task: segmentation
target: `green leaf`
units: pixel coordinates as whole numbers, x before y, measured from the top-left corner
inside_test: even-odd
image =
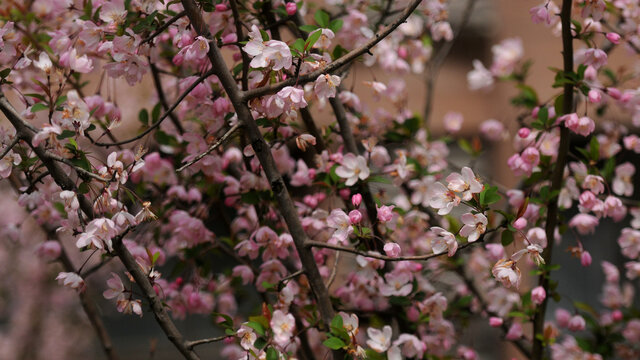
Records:
[[[147,110],[145,109],[141,109],[138,116],[139,121],[144,125],[147,126],[149,125],[149,114]]]
[[[318,10],[314,15],[314,18],[316,22],[320,27],[324,28],[328,28],[329,26],[330,17],[329,14],[322,10]]]
[[[331,22],[329,25],[329,29],[331,30],[335,33],[339,31],[342,28],[343,24],[343,20],[341,19],[336,19],[332,21]]]
[[[340,338],[334,337],[330,337],[324,341],[323,345],[333,350],[337,350],[342,348],[346,346],[346,345]]]
[[[5,68],[7,69],[0,70],[0,77],[1,79],[5,79],[10,73],[11,72],[11,68]]]
[[[91,190],[86,182],[82,182],[78,187],[78,193],[82,195],[86,194]]]
[[[563,111],[564,95],[560,95],[555,99],[554,104],[554,106],[557,116],[564,115]]]
[[[322,32],[320,31],[315,31],[314,33],[310,34],[305,43],[304,50],[306,50],[312,48],[313,46],[319,39],[322,34]]]
[[[67,130],[63,130],[61,134],[56,136],[59,141],[67,138],[71,138],[75,136],[76,134],[76,132],[75,131]],[[76,147],[77,149],[77,146]]]
[[[272,347],[268,349],[266,353],[266,360],[278,360],[279,356],[279,352]]]
[[[290,45],[290,49],[291,48],[301,53],[304,51],[305,43],[304,39],[298,38]]]
[[[258,322],[254,321],[249,321],[246,325],[251,328],[258,334],[262,336],[266,335],[265,334],[265,330],[262,324]]]
[[[61,105],[67,101],[67,96],[65,96],[63,95],[58,98],[55,103],[55,107],[61,106]]]
[[[591,160],[597,162],[599,158],[599,149],[600,145],[598,140],[596,136],[592,136],[590,142],[590,150]]]
[[[489,205],[497,202],[501,200],[502,198],[498,193],[498,188],[494,186],[490,186],[490,187],[484,189],[480,194],[480,205]]]
[[[35,103],[31,108],[31,112],[33,113],[44,110],[48,110],[49,108],[50,107],[46,104],[42,103]]]
[[[309,33],[317,29],[318,29],[318,27],[314,25],[302,25],[304,26],[300,26],[299,28],[301,31]]]
[[[156,104],[152,110],[151,119],[152,117],[152,123],[156,123],[159,119],[161,114],[162,105],[159,103],[157,104]]]
[[[263,41],[268,41],[270,40],[269,36],[267,32],[261,29],[260,30],[260,31]]]
[[[501,237],[501,242],[503,246],[507,246],[514,242],[514,238],[513,233],[507,229],[506,229],[502,232]]]

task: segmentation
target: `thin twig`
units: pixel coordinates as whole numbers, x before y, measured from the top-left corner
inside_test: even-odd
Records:
[[[182,335],[169,316],[161,300],[157,295],[154,288],[146,274],[126,247],[120,237],[113,240],[113,249],[140,288],[149,303],[156,320],[168,338],[185,358],[189,360],[200,360],[199,356],[193,351],[186,347]],[[76,185],[55,160],[51,159],[42,146],[32,146],[33,150],[48,170],[58,186],[64,190],[77,191]],[[16,129],[16,135],[31,145],[34,133],[26,124],[28,124],[17,112],[8,101],[1,90],[0,93],[0,109]],[[91,201],[86,196],[78,196],[80,208],[88,218],[93,219],[95,215]]]
[[[187,14],[184,10],[171,18],[164,23],[150,35],[146,38],[140,43],[141,45],[151,41],[157,36],[160,34],[172,24]]]
[[[424,255],[392,257],[374,252],[365,252],[353,248],[316,241],[309,240],[305,242],[305,246],[310,247],[325,248],[355,254],[368,258],[372,258],[391,262],[404,261],[424,261],[447,254],[446,252],[438,254],[433,253]],[[468,242],[459,246],[458,251],[467,247],[484,242],[482,237],[475,242]]]
[[[203,81],[215,73],[215,69],[211,69],[202,75],[191,84],[168,110],[152,125],[147,129],[141,133],[131,138],[124,140],[110,143],[106,143],[96,142],[95,145],[109,147],[109,146],[122,145],[138,140],[142,138],[158,127],[177,107],[192,90]]]
[[[224,336],[215,337],[211,338],[197,340],[191,341],[187,341],[185,344],[188,349],[192,349],[196,346],[210,343],[215,342],[221,341],[231,336],[227,335],[224,335]]]
[[[423,0],[412,0],[407,6],[399,17],[391,24],[378,33],[375,34],[371,39],[361,46],[353,50],[324,67],[315,71],[302,75],[297,78],[290,78],[284,81],[278,83],[249,90],[243,93],[241,100],[244,102],[254,98],[274,93],[287,86],[292,86],[296,84],[302,85],[308,82],[316,80],[319,75],[335,72],[342,67],[352,62],[362,55],[370,51],[370,49],[389,35],[408,18],[421,2]]]
[[[18,143],[20,139],[16,136],[12,141],[4,150],[0,155],[0,160],[4,158],[13,147]]]
[[[234,125],[213,144],[204,152],[198,155],[192,160],[188,162],[176,170],[177,172],[181,172],[185,169],[191,166],[202,159],[204,157],[212,152],[228,140],[241,126],[239,122]]]
[[[165,112],[169,112],[169,117],[171,121],[179,132],[180,134],[184,134],[184,129],[182,125],[177,117],[173,112],[174,111],[169,111],[169,107],[162,85],[158,69],[155,64],[151,63],[151,57],[148,58],[153,80],[159,100]]]

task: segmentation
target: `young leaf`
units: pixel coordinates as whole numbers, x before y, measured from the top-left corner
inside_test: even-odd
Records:
[[[326,12],[322,10],[318,10],[314,15],[314,18],[316,22],[320,27],[324,28],[328,28],[329,26],[330,16]]]

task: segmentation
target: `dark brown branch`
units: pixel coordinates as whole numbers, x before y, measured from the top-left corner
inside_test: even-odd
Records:
[[[545,343],[537,335],[542,335],[544,331],[544,323],[547,304],[550,297],[549,291],[550,277],[548,270],[544,270],[539,277],[539,285],[543,287],[547,296],[539,306],[534,318],[534,338],[532,354],[532,360],[540,360],[544,357]],[[573,37],[571,31],[571,22],[572,0],[563,0],[561,15],[564,72],[567,74],[573,72]],[[557,159],[552,173],[550,193],[557,194],[562,187],[564,170],[570,146],[570,135],[569,130],[563,123],[560,127],[560,141]],[[553,195],[547,203],[547,213],[545,231],[547,239],[553,239],[558,219],[558,195]],[[573,113],[573,84],[568,82],[564,85],[562,114]],[[545,263],[551,265],[553,243],[551,240],[542,254]]]
[[[279,83],[261,87],[244,92],[241,100],[245,102],[251,99],[269,94],[275,93],[286,86],[301,85],[314,80],[320,75],[337,71],[342,67],[349,64],[365,53],[369,52],[371,48],[390,34],[399,26],[404,23],[411,13],[415,10],[422,0],[412,0],[407,6],[399,17],[391,24],[375,35],[367,42],[361,46],[353,50],[321,69],[302,75],[297,78],[293,77]]]
[[[193,82],[167,111],[159,118],[157,122],[152,125],[147,129],[141,133],[131,138],[125,140],[109,143],[95,142],[95,145],[108,147],[110,146],[121,145],[133,142],[142,138],[161,125],[161,124],[177,107],[195,87],[210,76],[216,72],[212,68]]]
[[[125,246],[121,239],[114,239],[113,247],[115,252],[143,292],[150,305],[158,323],[168,338],[185,358],[191,360],[199,360],[198,355],[186,347],[182,336],[169,316],[161,301],[158,297],[148,277]],[[49,157],[46,151],[42,146],[32,148],[48,170],[56,183],[64,190],[77,191],[75,184],[58,163]],[[7,100],[0,90],[0,108],[16,130],[16,135],[31,145],[34,133]],[[80,209],[90,218],[94,218],[93,206],[87,197],[79,196]]]
[[[235,110],[239,120],[243,123],[251,145],[261,164],[279,206],[279,210],[285,221],[292,237],[306,275],[309,281],[309,285],[314,294],[317,301],[317,307],[324,325],[329,328],[335,313],[331,303],[329,295],[319,271],[311,249],[305,248],[305,242],[309,240],[300,221],[297,211],[286,186],[277,168],[269,147],[264,139],[258,126],[252,116],[249,108],[243,97],[220,52],[216,43],[212,41],[210,45],[209,58],[215,71]],[[199,35],[206,36],[208,31],[200,12],[200,10],[192,0],[182,0],[183,6],[187,12],[193,27]]]
[[[393,262],[402,261],[425,261],[439,256],[447,255],[447,252],[437,254],[433,253],[424,255],[407,256],[393,257],[377,253],[361,251],[353,248],[316,241],[309,240],[304,244],[308,247],[326,248],[338,251],[346,252],[370,258]],[[470,246],[483,242],[484,237],[482,237],[475,242],[466,243],[459,246],[458,251]]]
[[[169,107],[162,85],[158,69],[155,64],[151,63],[151,57],[148,58],[153,80],[157,95],[160,102],[165,112],[168,112],[171,121],[179,132],[180,134],[184,134],[184,129],[182,125],[176,115],[171,111],[169,111]]]
[[[196,346],[210,343],[215,342],[221,341],[229,337],[229,335],[226,335],[218,337],[203,339],[191,341],[188,341],[184,344],[186,345],[188,349],[192,349]]]
[[[4,150],[0,155],[0,160],[5,157],[12,148],[19,142],[19,138],[16,136],[12,141],[11,143],[7,145],[7,146]]]

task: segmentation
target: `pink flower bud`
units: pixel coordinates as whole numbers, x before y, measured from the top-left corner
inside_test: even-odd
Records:
[[[492,327],[498,327],[502,326],[503,322],[503,319],[498,317],[490,317],[489,321],[489,325]]]
[[[361,221],[363,217],[361,212],[358,210],[353,210],[351,211],[350,211],[348,215],[349,215],[350,223],[353,225],[359,224]]]
[[[350,189],[346,188],[339,190],[339,194],[342,199],[348,199],[350,194]]]
[[[46,241],[37,248],[36,252],[38,256],[47,260],[53,260],[57,259],[60,255],[61,251],[61,247],[59,241]]]
[[[596,104],[600,102],[601,100],[601,95],[599,91],[594,89],[591,89],[588,94],[589,103],[590,102]]]
[[[384,222],[382,223],[387,222],[391,220],[393,216],[393,210],[395,206],[394,205],[390,206],[389,206],[384,205],[377,209],[377,217],[379,221]]]
[[[621,37],[620,35],[614,32],[610,32],[605,35],[608,40],[614,44],[619,44]]]
[[[531,293],[531,298],[533,303],[538,305],[542,304],[546,297],[546,293],[545,289],[541,286],[537,286],[539,287],[534,288]]]
[[[407,316],[408,320],[412,322],[416,322],[418,321],[420,317],[420,313],[416,307],[415,306],[411,306],[407,311]]]
[[[523,139],[528,137],[529,136],[531,131],[529,128],[523,127],[518,130],[518,136]]]
[[[509,329],[505,337],[509,340],[515,340],[519,339],[523,336],[523,332],[521,323],[517,322],[514,322]]]
[[[398,49],[398,56],[403,59],[406,59],[408,55],[408,51],[406,47],[402,46],[401,45]]]
[[[242,59],[242,54],[239,52],[234,52],[232,56],[234,61],[238,61]]]
[[[533,118],[537,118],[540,108],[541,107],[536,106],[532,111],[531,115],[532,115]]]
[[[588,81],[595,81],[597,78],[597,71],[593,66],[589,65],[585,71],[584,75],[584,79]]]
[[[228,9],[226,5],[224,4],[216,4],[215,6],[215,10],[219,12],[223,12],[227,10]]]
[[[401,252],[401,248],[398,244],[393,242],[390,242],[385,244],[383,249],[387,255],[388,256],[394,258],[398,257],[399,256]]]
[[[613,320],[617,322],[623,320],[623,313],[619,310],[614,310],[612,314],[612,316]]]
[[[583,266],[586,267],[590,266],[592,262],[592,258],[589,252],[587,251],[583,251],[580,258],[582,267]]]
[[[354,207],[359,207],[362,201],[362,195],[359,193],[357,193],[352,196],[351,201]]]
[[[571,317],[570,313],[567,310],[560,308],[555,311],[555,316],[557,325],[562,328],[567,327],[569,323],[569,321]]]
[[[606,89],[607,94],[613,98],[613,99],[618,100],[621,98],[621,92],[619,89],[611,87],[607,88]]]
[[[579,315],[574,315],[569,321],[568,325],[568,329],[571,331],[580,331],[585,329],[586,323],[583,317]]]
[[[527,225],[527,221],[524,217],[520,217],[513,222],[513,227],[519,230],[523,230]]]
[[[286,3],[285,7],[288,15],[293,15],[295,14],[297,10],[297,6],[295,2],[288,2],[290,3]]]
[[[314,196],[310,195],[306,195],[303,199],[304,204],[312,208],[315,208],[318,204],[318,199]]]

